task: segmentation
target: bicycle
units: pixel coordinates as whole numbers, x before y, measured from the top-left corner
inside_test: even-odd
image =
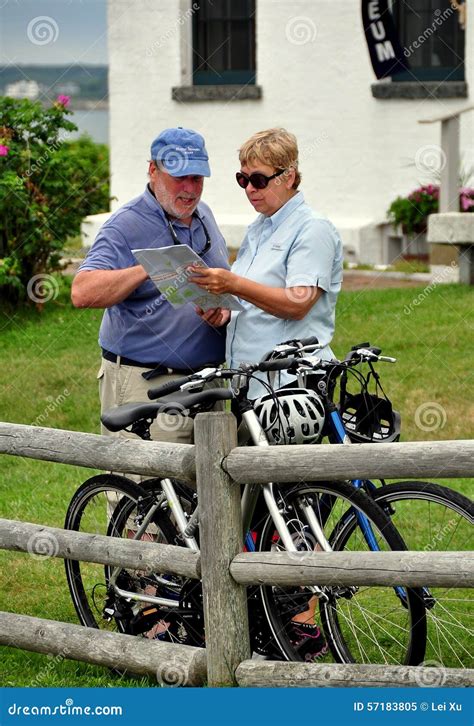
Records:
[[[333,658],[341,662],[377,662],[417,664],[423,660],[426,640],[425,605],[420,591],[413,588],[376,588],[315,586],[282,589],[265,587],[250,589],[249,599],[252,645],[257,652],[290,660],[308,659],[308,642],[295,637],[294,617],[307,609],[311,597],[317,597],[323,630]],[[406,549],[402,539],[382,509],[361,489],[356,489],[348,482],[314,482],[286,486],[246,484],[243,489],[242,506],[246,549],[265,551],[281,547],[290,552],[339,549],[360,550]],[[92,627],[103,626],[134,634],[155,634],[162,639],[197,645],[204,645],[201,593],[198,583],[160,573],[132,573],[122,568],[105,567],[66,560],[66,574],[74,604],[82,624]],[[178,544],[197,550],[199,510],[194,493],[183,484],[169,479],[150,480],[139,485],[122,477],[102,475],[85,482],[75,494],[67,512],[65,528]],[[127,429],[145,439],[149,438],[149,426],[158,412],[184,412],[192,416],[220,400],[234,400],[252,445],[269,446],[269,436],[247,395],[249,380],[258,371],[298,370],[300,359],[291,357],[231,369],[209,368],[148,392],[154,403],[127,404],[104,414],[101,421],[111,430]],[[232,380],[232,388],[202,389],[205,384],[216,379]],[[320,442],[323,431],[321,425],[310,435],[299,429],[304,441]],[[321,415],[321,399],[299,390],[300,401],[309,399]],[[298,353],[317,346],[314,338],[300,343]],[[279,406],[287,394],[267,389]],[[111,493],[117,499],[111,512],[109,501]]]
[[[331,443],[383,443],[399,441],[401,428],[400,414],[394,410],[382,387],[379,375],[373,366],[377,361],[395,362],[394,358],[380,355],[382,349],[363,343],[353,347],[343,361],[321,361],[311,357],[301,363],[298,383],[304,387],[307,383],[304,376],[322,372],[323,377],[316,378],[315,387],[319,394],[328,397],[327,406],[336,411],[335,416],[345,427],[336,426],[329,436]],[[353,480],[353,486],[363,489],[388,515],[410,550],[434,550],[439,549],[459,551],[472,546],[472,526],[474,522],[474,504],[469,498],[450,488],[436,483],[414,480],[386,484],[383,479],[376,483],[370,480]],[[427,611],[427,660],[451,667],[472,667],[474,648],[472,603],[464,588],[424,588],[423,594]],[[339,400],[336,407],[333,402],[337,380],[340,380]],[[357,385],[355,392],[348,391],[348,375]],[[375,390],[371,393],[368,386],[374,381]],[[366,371],[362,370],[362,363],[367,365]]]

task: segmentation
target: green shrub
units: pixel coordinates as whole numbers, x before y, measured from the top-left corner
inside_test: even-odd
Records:
[[[427,185],[415,190],[406,197],[397,197],[389,207],[388,214],[390,220],[394,226],[401,225],[402,229],[405,234],[412,234],[426,231],[427,223],[427,215],[438,212],[439,204],[439,187],[432,185]]]
[[[428,215],[438,213],[439,207],[439,186],[430,184],[418,188],[405,197],[397,197],[391,204],[387,212],[389,219],[394,226],[401,225],[404,234],[412,234],[426,231]],[[459,192],[459,212],[474,212],[474,189],[469,187],[460,187]]]
[[[7,297],[16,301],[27,300],[28,283],[34,278],[46,275],[59,269],[60,253],[68,236],[79,234],[81,221],[86,215],[106,211],[109,207],[109,192],[108,149],[106,145],[95,143],[86,135],[77,140],[64,140],[65,133],[78,129],[68,118],[68,97],[60,96],[50,108],[44,108],[40,103],[4,97],[0,98],[0,297]]]

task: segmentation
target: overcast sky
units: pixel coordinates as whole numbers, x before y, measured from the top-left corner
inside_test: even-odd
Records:
[[[65,64],[107,64],[106,9],[106,0],[0,0],[0,65],[42,65]]]

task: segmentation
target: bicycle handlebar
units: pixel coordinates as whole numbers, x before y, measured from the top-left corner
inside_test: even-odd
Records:
[[[261,372],[265,372],[285,370],[289,369],[293,364],[297,363],[298,359],[291,357],[276,359],[262,362],[257,365],[256,369]]]
[[[218,378],[229,379],[236,375],[245,375],[249,376],[256,371],[265,372],[288,370],[293,367],[293,373],[300,366],[323,368],[338,366],[343,367],[357,364],[363,361],[372,362],[370,361],[396,362],[395,358],[380,355],[381,349],[367,343],[352,347],[350,352],[343,361],[324,361],[318,358],[314,359],[310,357],[301,358],[297,356],[264,360],[257,364],[247,364],[237,369],[219,369],[207,368],[202,371],[165,383],[148,391],[148,398],[153,401],[165,395],[177,392],[184,387],[192,389],[194,384],[198,385]],[[295,355],[300,351],[300,347],[318,346],[318,339],[313,336],[296,341],[288,341],[280,346],[295,346]]]
[[[176,392],[180,390],[181,386],[191,381],[195,376],[193,373],[192,375],[180,378],[163,384],[155,388],[148,390],[147,396],[150,400],[154,400],[159,398],[167,394],[171,394]]]
[[[298,341],[302,344],[303,347],[314,345],[319,345],[319,341],[317,337],[315,336],[311,336],[307,338],[302,338]]]
[[[177,392],[184,386],[194,382],[197,384],[213,380],[216,378],[229,379],[238,374],[250,375],[255,371],[265,372],[285,370],[289,369],[297,360],[292,357],[277,359],[262,362],[258,364],[246,366],[239,370],[229,369],[215,369],[215,372],[209,369],[165,383],[155,388],[149,390],[147,393],[149,400],[155,400],[165,395]],[[190,386],[185,387],[190,388]]]

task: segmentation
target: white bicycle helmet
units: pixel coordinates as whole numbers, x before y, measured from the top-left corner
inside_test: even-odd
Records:
[[[254,403],[254,409],[263,428],[266,432],[270,443],[276,445],[299,444],[312,444],[317,442],[321,439],[325,418],[324,406],[319,396],[312,391],[301,388],[284,388],[275,391],[273,395],[268,394],[257,399]]]

